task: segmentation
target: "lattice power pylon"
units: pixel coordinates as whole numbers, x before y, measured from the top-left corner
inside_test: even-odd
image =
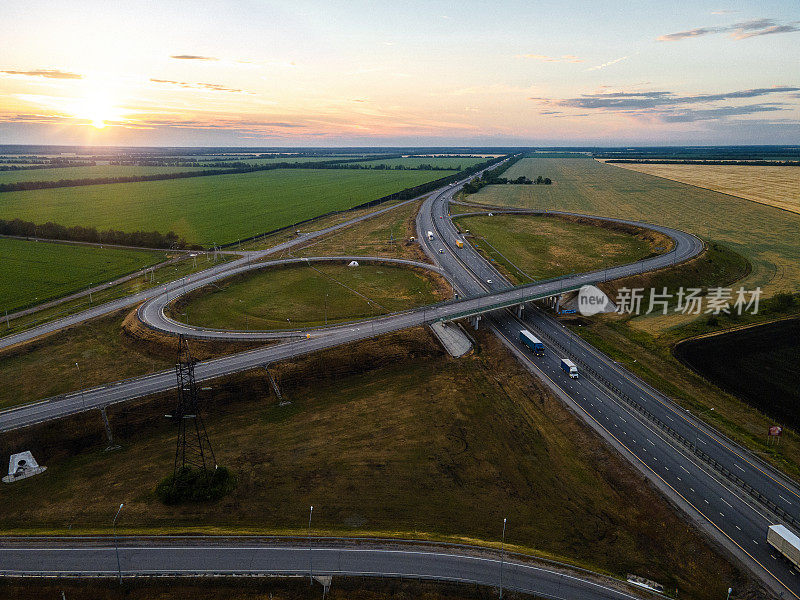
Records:
[[[179,431],[177,442],[174,466],[175,475],[184,467],[199,469],[208,474],[215,469],[216,463],[213,451],[198,407],[198,391],[195,379],[194,369],[195,365],[188,346],[187,340],[181,335],[179,339],[179,346],[176,369],[178,388],[178,404],[175,416],[178,421]]]

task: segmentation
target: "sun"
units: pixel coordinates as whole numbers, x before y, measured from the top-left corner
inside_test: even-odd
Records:
[[[77,102],[73,111],[76,117],[86,120],[94,128],[100,130],[105,128],[121,120],[121,111],[114,103],[107,94],[100,92],[93,92]]]

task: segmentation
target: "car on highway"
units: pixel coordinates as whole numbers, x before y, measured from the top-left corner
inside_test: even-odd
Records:
[[[442,248],[440,248],[439,251],[440,254],[444,254],[444,249]]]
[[[493,283],[492,279],[487,279],[486,282],[487,284],[491,284]]]

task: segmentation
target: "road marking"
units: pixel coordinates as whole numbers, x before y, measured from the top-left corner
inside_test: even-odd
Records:
[[[747,472],[744,469],[737,464],[735,463],[733,463],[735,467],[739,469],[740,471],[745,472]]]
[[[687,470],[683,465],[679,465],[681,469],[682,469],[688,474],[691,472]]]
[[[723,498],[720,498],[721,500],[731,508],[733,508],[733,506]]]
[[[737,525],[735,525],[736,529],[740,531],[741,531],[741,527]]]
[[[779,493],[779,497],[790,505],[792,505],[792,503],[781,495]]]
[[[655,447],[655,445],[648,437],[647,441],[652,445]]]

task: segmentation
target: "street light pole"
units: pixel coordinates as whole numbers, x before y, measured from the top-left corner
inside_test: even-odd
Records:
[[[313,511],[313,505],[310,506],[308,529],[307,536],[308,540],[309,560],[309,569],[310,585],[313,585],[313,558],[311,544],[310,532],[311,522]]]
[[[125,503],[121,503],[115,516],[113,521],[113,525],[115,546],[116,557],[118,569],[118,578],[120,587],[122,584],[121,567],[119,554],[117,534],[116,531],[116,522],[123,507]]]
[[[504,556],[505,554],[504,545],[506,526],[507,519],[505,517],[503,520],[503,528],[501,544],[501,552],[500,575],[500,592],[499,596],[501,600],[503,596],[503,578]]]

